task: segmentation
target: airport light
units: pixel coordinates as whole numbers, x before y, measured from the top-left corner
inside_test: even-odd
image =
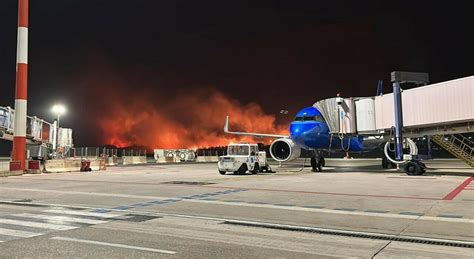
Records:
[[[51,110],[57,117],[57,121],[58,127],[59,129],[59,122],[60,116],[66,113],[66,108],[65,106],[60,104],[57,104],[53,106]]]

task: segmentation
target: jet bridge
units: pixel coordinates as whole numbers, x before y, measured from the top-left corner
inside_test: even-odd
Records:
[[[72,134],[72,130],[67,128],[57,128],[56,122],[52,123],[47,122],[35,116],[27,116],[26,139],[27,139],[28,149],[31,157],[44,157],[48,149],[56,150],[56,147],[68,148],[73,146]],[[14,132],[14,124],[15,110],[9,107],[0,107],[0,139],[3,139],[12,141]]]
[[[401,91],[401,107],[397,110],[396,99],[393,93],[370,97],[343,98],[338,96],[316,102],[314,106],[321,112],[327,123],[331,134],[346,135],[359,135],[385,137],[389,142],[395,134],[396,121],[401,119],[401,130],[404,137],[409,138],[427,136],[435,136],[431,138],[459,158],[463,159],[467,164],[474,166],[472,142],[458,134],[474,132],[474,75],[464,78],[418,87]],[[396,117],[401,108],[401,118]],[[441,138],[438,136],[446,136]]]
[[[29,143],[48,143],[52,142],[52,138],[50,138],[54,133],[54,129],[53,124],[47,122],[35,116],[27,116],[27,127],[26,131],[27,139]],[[0,107],[0,138],[8,140],[12,140],[13,138],[15,110],[9,107]]]
[[[474,132],[474,76],[414,88],[402,91],[402,108],[404,127],[404,136],[417,137],[428,135],[468,133]],[[389,134],[394,125],[395,117],[393,93],[371,97],[360,97],[348,98],[336,97],[318,101],[313,105],[321,112],[333,134],[378,135]]]

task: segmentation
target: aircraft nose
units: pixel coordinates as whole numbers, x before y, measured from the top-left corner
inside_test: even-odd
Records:
[[[312,123],[304,122],[292,122],[290,126],[290,133],[292,138],[296,140],[300,138],[304,138],[309,135],[317,133],[320,131],[319,127],[316,122]]]

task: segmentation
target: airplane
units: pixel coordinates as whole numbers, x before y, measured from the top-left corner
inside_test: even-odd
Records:
[[[375,149],[388,140],[382,138],[378,138],[358,136],[343,136],[341,137],[332,135],[327,124],[320,111],[314,107],[306,107],[297,112],[294,121],[292,121],[289,127],[289,135],[281,135],[260,133],[238,132],[229,131],[229,116],[227,116],[224,128],[224,132],[228,134],[258,137],[275,138],[270,147],[270,154],[275,161],[282,162],[286,162],[294,160],[300,157],[301,149],[310,150],[314,151],[311,161],[312,172],[321,172],[325,165],[324,152],[330,153],[341,152],[367,152]],[[382,167],[387,168],[392,166],[388,160],[382,159]]]

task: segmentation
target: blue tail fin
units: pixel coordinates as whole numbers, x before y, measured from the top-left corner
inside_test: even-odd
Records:
[[[382,80],[378,80],[377,91],[377,96],[383,95],[383,82]]]

